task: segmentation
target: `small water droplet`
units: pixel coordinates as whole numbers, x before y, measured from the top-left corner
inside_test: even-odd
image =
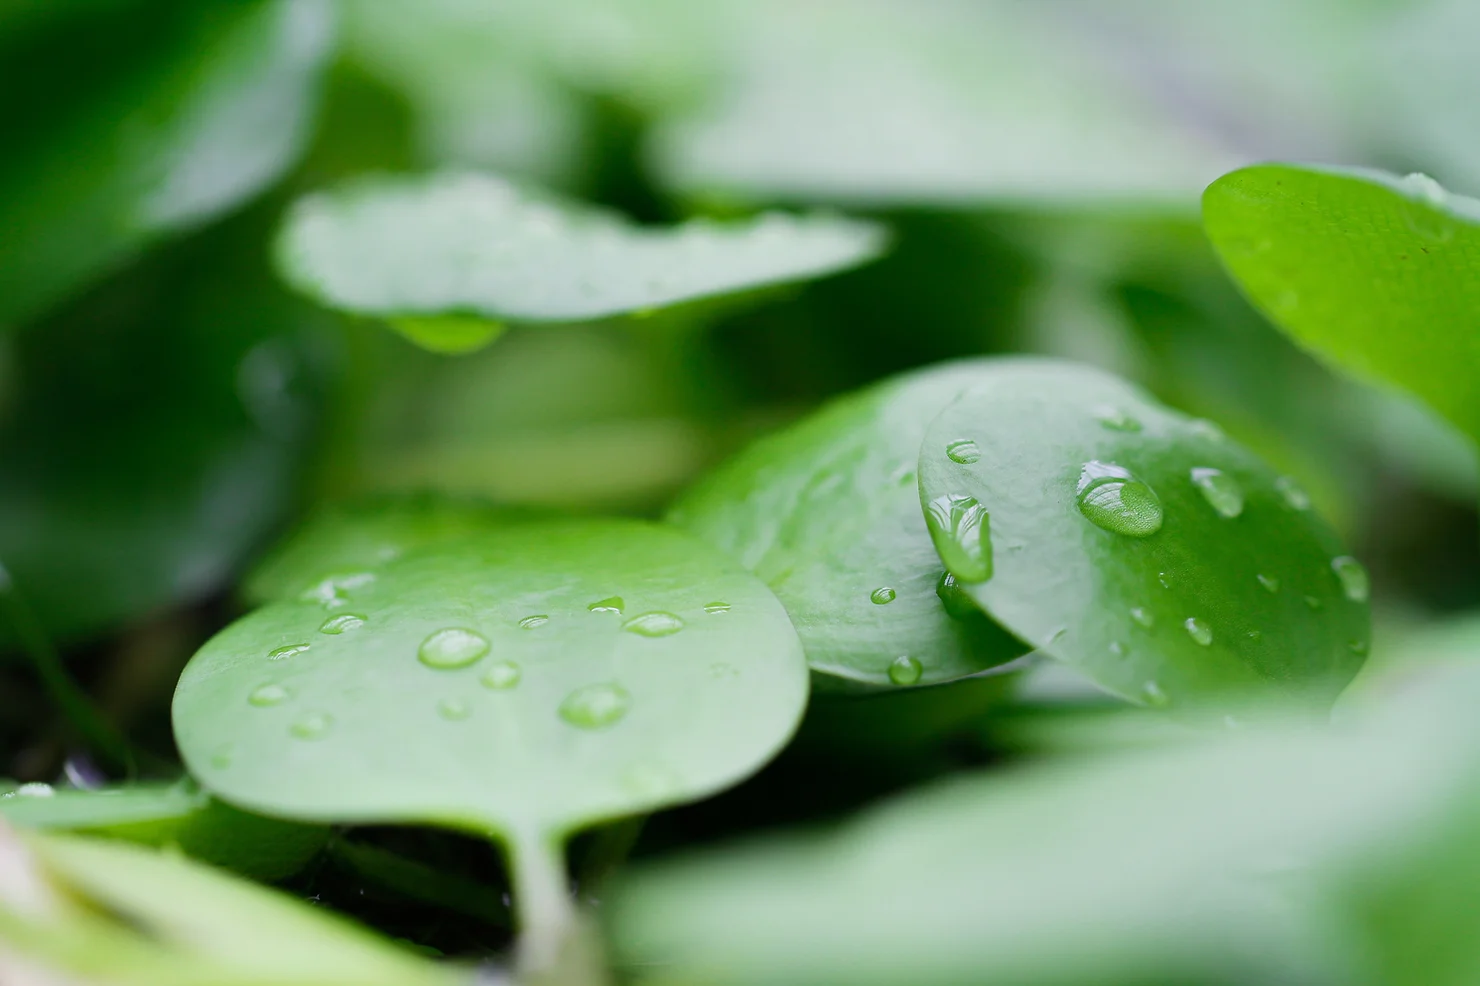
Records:
[[[1454,237],[1454,223],[1446,213],[1449,196],[1446,190],[1434,179],[1424,174],[1414,173],[1403,178],[1400,183],[1413,203],[1403,208],[1405,219],[1410,229],[1418,235],[1435,242],[1447,242]]]
[[[963,439],[950,443],[946,449],[947,456],[953,461],[959,464],[973,464],[980,460],[981,452],[976,443],[970,440]]]
[[[1125,468],[1109,463],[1091,461],[1083,465],[1077,488],[1078,505],[1082,514],[1095,525],[1109,532],[1132,537],[1147,537],[1157,532],[1162,526],[1163,514],[1160,502],[1154,491]]]
[[[582,729],[600,729],[616,723],[626,714],[631,702],[631,695],[619,685],[612,683],[603,683],[583,687],[571,692],[559,706],[559,715],[567,722]]]
[[[725,614],[731,612],[731,604],[721,601],[716,601],[705,604],[704,609],[705,613],[713,615]]]
[[[1201,646],[1210,646],[1213,640],[1213,633],[1211,627],[1203,621],[1195,617],[1190,617],[1184,621],[1184,627],[1192,640]]]
[[[1276,577],[1270,576],[1263,574],[1259,574],[1256,576],[1260,585],[1268,592],[1272,594],[1277,593],[1280,587],[1280,580]]]
[[[299,719],[290,726],[290,734],[298,739],[315,740],[327,737],[333,727],[333,718],[326,713],[311,713]]]
[[[310,650],[311,648],[309,644],[294,644],[280,647],[273,650],[267,655],[268,659],[272,661],[278,661],[288,659]]]
[[[710,673],[711,677],[718,680],[738,677],[740,673],[738,668],[726,662],[717,662],[710,665]]]
[[[885,586],[877,588],[871,592],[870,597],[871,602],[877,605],[885,605],[892,602],[896,599],[897,595],[893,588]]]
[[[656,638],[675,634],[684,628],[684,621],[674,614],[664,611],[652,611],[632,617],[622,624],[622,629],[642,636]]]
[[[281,703],[290,697],[290,692],[286,687],[275,683],[268,683],[260,686],[252,691],[248,698],[250,704],[260,707],[270,707]]]
[[[1331,567],[1340,582],[1344,595],[1352,602],[1363,603],[1368,601],[1370,594],[1370,581],[1367,571],[1358,560],[1350,556],[1341,556],[1332,560]]]
[[[366,617],[356,614],[345,613],[333,616],[325,620],[321,625],[319,629],[322,634],[336,635],[355,630],[363,626],[366,621]]]
[[[518,664],[510,661],[501,661],[490,666],[481,677],[479,682],[486,688],[497,690],[505,690],[513,688],[518,684],[522,676],[522,671]]]
[[[423,665],[440,670],[448,670],[466,667],[478,661],[489,651],[490,643],[485,637],[473,630],[462,628],[444,628],[434,632],[424,639],[418,649],[418,658]]]
[[[326,577],[316,584],[300,593],[299,600],[305,602],[315,602],[327,609],[336,609],[348,604],[349,600],[348,591],[366,586],[375,580],[375,574],[368,572],[353,573]]]
[[[1366,656],[1369,652],[1370,647],[1367,641],[1358,639],[1350,640],[1348,645],[1351,652],[1359,656]]]
[[[1189,472],[1192,480],[1212,508],[1223,518],[1230,519],[1238,517],[1244,509],[1244,495],[1242,489],[1236,480],[1216,468],[1206,467],[1195,467]]]
[[[985,582],[992,576],[992,561],[988,512],[973,496],[946,494],[933,499],[926,507],[925,514],[928,529],[937,552],[948,570],[960,581],[970,583]]]
[[[1127,653],[1125,646],[1118,641],[1112,641],[1108,648],[1111,654],[1117,657],[1123,657]]]
[[[1311,499],[1292,476],[1281,476],[1275,480],[1275,488],[1289,508],[1299,511],[1308,510],[1311,506]]]
[[[545,625],[550,621],[548,615],[539,614],[525,617],[519,620],[517,625],[521,628],[526,629],[533,629]]]
[[[467,719],[471,713],[471,708],[465,701],[457,699],[443,699],[438,703],[437,712],[442,719],[449,721],[461,721]]]
[[[950,572],[943,572],[937,582],[936,593],[950,618],[960,620],[972,618],[980,614],[980,610]]]
[[[1158,583],[1165,589],[1171,589],[1174,580],[1169,572],[1163,571],[1158,573]]]
[[[1142,423],[1121,409],[1109,406],[1101,406],[1092,413],[1101,426],[1109,430],[1132,433],[1142,431]]]
[[[1128,612],[1132,619],[1143,628],[1150,629],[1155,626],[1155,617],[1149,610],[1143,607],[1134,607]]]
[[[660,797],[674,790],[678,785],[677,777],[671,770],[651,764],[639,764],[629,768],[622,773],[621,784],[626,792],[636,797],[649,798]]]
[[[1188,428],[1196,436],[1205,440],[1213,442],[1221,442],[1226,441],[1226,436],[1221,427],[1211,420],[1200,418],[1190,420]]]
[[[624,602],[622,598],[618,596],[613,596],[590,604],[589,603],[588,610],[594,613],[614,613],[618,614],[622,613],[624,606]]]
[[[1158,708],[1165,707],[1171,702],[1169,698],[1157,681],[1149,680],[1143,686],[1141,692],[1143,700],[1147,705]]]
[[[1320,610],[1323,606],[1322,600],[1318,597],[1313,595],[1307,595],[1302,598],[1309,609],[1314,610]]]
[[[1262,632],[1256,629],[1247,631],[1245,635],[1246,638],[1252,641],[1260,641],[1262,638]]]
[[[911,656],[904,655],[897,658],[889,665],[888,672],[889,679],[894,685],[907,686],[915,684],[920,680],[923,672],[923,666],[919,660]]]
[[[217,749],[212,755],[210,759],[210,763],[213,768],[220,770],[228,769],[232,764],[235,751],[234,745],[230,744],[225,744]]]

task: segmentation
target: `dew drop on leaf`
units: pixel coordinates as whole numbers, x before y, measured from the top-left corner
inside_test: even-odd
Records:
[[[475,631],[463,628],[445,628],[436,631],[423,640],[418,649],[418,659],[427,666],[441,671],[466,667],[478,661],[488,652],[490,645],[487,639]]]
[[[923,672],[922,663],[917,659],[907,655],[896,658],[889,666],[888,673],[890,681],[896,685],[903,686],[913,685],[919,681]]]
[[[505,690],[513,688],[518,684],[522,676],[522,671],[518,664],[510,661],[501,661],[490,666],[480,678],[480,682],[484,687],[495,690]]]
[[[564,699],[559,708],[559,716],[568,723],[582,729],[599,729],[612,725],[624,717],[630,705],[631,696],[625,689],[615,683],[604,683],[586,686],[573,691]]]
[[[1194,467],[1190,474],[1192,480],[1212,508],[1222,517],[1229,520],[1238,517],[1244,510],[1244,493],[1237,481],[1216,468],[1206,467]]]
[[[989,536],[989,516],[987,511],[973,496],[946,494],[932,500],[926,507],[925,516],[934,547],[948,570],[961,582],[976,583],[987,581],[992,573],[992,557]]]
[[[1263,574],[1259,574],[1256,576],[1260,585],[1268,592],[1272,594],[1277,593],[1281,584],[1277,577],[1270,576]]]
[[[1132,620],[1142,627],[1150,630],[1155,624],[1155,617],[1149,610],[1143,607],[1134,607],[1128,612]]]
[[[705,604],[704,609],[705,613],[713,615],[725,614],[730,612],[731,608],[729,603],[721,601],[715,601]]]
[[[1094,410],[1094,416],[1101,426],[1109,430],[1132,433],[1142,431],[1142,423],[1121,409],[1108,406],[1103,406]]]
[[[1201,619],[1194,617],[1190,617],[1184,621],[1184,627],[1191,639],[1202,647],[1210,646],[1213,641],[1213,633],[1211,627]]]
[[[518,621],[518,627],[525,629],[533,629],[544,625],[549,622],[549,616],[540,614],[524,617]]]
[[[891,587],[886,586],[877,588],[870,593],[870,601],[877,605],[884,605],[893,602],[897,597],[896,591]]]
[[[943,572],[937,582],[936,592],[949,617],[958,620],[964,620],[980,614],[981,612],[977,605],[957,582],[955,577],[949,572]]]
[[[274,683],[262,685],[251,692],[248,698],[250,704],[260,707],[269,707],[279,704],[287,699],[290,693],[284,686]]]
[[[471,713],[469,705],[464,701],[457,699],[443,699],[438,703],[437,710],[439,716],[443,719],[449,721],[461,721],[467,719]]]
[[[1142,698],[1147,705],[1158,708],[1167,706],[1171,701],[1157,681],[1149,680],[1143,686],[1141,692]]]
[[[348,613],[343,613],[331,617],[325,620],[319,629],[322,634],[336,635],[357,629],[365,624],[366,618],[360,615]]]
[[[278,661],[288,659],[310,650],[310,644],[294,644],[280,647],[273,650],[267,655],[269,660],[274,661]]]
[[[1308,510],[1311,506],[1311,501],[1308,495],[1292,477],[1282,476],[1275,480],[1275,488],[1289,508],[1299,511]]]
[[[588,611],[595,613],[614,613],[618,614],[622,613],[624,606],[624,602],[622,598],[618,596],[612,596],[588,605]]]
[[[1319,597],[1312,595],[1305,595],[1304,601],[1308,608],[1314,611],[1319,610],[1323,607],[1323,603]]]
[[[664,611],[652,611],[632,617],[623,624],[622,629],[647,637],[664,637],[677,633],[684,628],[684,621],[674,614]]]
[[[980,460],[981,452],[976,443],[968,439],[951,442],[946,449],[947,456],[953,461],[959,464],[972,464]]]
[[[332,731],[333,719],[329,714],[319,712],[306,715],[293,723],[290,727],[290,734],[296,738],[307,740],[315,740],[325,738]]]
[[[1132,537],[1147,537],[1157,532],[1162,527],[1163,513],[1159,499],[1151,488],[1123,467],[1098,461],[1084,463],[1077,487],[1078,506],[1082,514],[1095,525],[1109,532]]]
[[[1344,595],[1353,602],[1362,603],[1368,601],[1370,594],[1370,581],[1367,571],[1358,560],[1350,556],[1340,556],[1331,561],[1331,567],[1340,582]]]

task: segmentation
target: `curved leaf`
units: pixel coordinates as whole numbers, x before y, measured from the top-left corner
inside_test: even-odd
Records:
[[[1158,405],[1138,389],[1095,369],[1045,359],[1001,361],[993,377],[949,406],[931,423],[920,452],[920,497],[938,549],[966,592],[1004,626],[1123,698],[1152,705],[1216,703],[1237,689],[1273,689],[1328,704],[1361,666],[1370,636],[1367,573],[1345,551],[1302,491],[1211,426]]]

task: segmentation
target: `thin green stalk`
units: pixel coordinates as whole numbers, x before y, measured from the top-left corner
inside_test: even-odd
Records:
[[[568,884],[561,841],[540,835],[510,838],[509,857],[518,934],[517,963],[520,983],[531,986],[604,986],[609,982],[596,933],[577,910]]]

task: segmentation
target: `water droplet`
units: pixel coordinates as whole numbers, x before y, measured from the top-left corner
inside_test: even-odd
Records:
[[[305,602],[315,602],[327,609],[336,609],[348,604],[349,600],[348,591],[366,586],[375,580],[375,574],[368,572],[353,573],[326,577],[316,584],[300,593],[299,600]]]
[[[1348,646],[1351,652],[1359,656],[1366,656],[1370,648],[1368,641],[1357,639],[1350,641]]]
[[[628,768],[622,775],[621,782],[623,789],[633,796],[647,798],[662,797],[678,787],[678,779],[671,770],[653,764],[639,764]]]
[[[1213,632],[1207,623],[1195,617],[1190,617],[1184,621],[1184,627],[1192,640],[1201,646],[1210,646],[1213,640]]]
[[[603,683],[586,686],[575,690],[566,697],[559,707],[559,716],[570,724],[585,729],[597,729],[609,726],[620,720],[626,714],[631,702],[631,695],[620,686],[612,683]]]
[[[309,644],[294,644],[280,647],[273,650],[267,655],[268,659],[272,661],[279,661],[294,657],[311,649]]]
[[[298,739],[313,740],[325,738],[332,730],[333,718],[326,713],[310,713],[293,723],[290,727],[290,734]]]
[[[1445,212],[1449,198],[1448,193],[1436,180],[1424,174],[1414,173],[1403,178],[1400,183],[1412,202],[1404,208],[1405,219],[1410,229],[1424,238],[1438,242],[1446,242],[1454,237],[1454,223]]]
[[[974,441],[962,439],[951,443],[946,448],[947,456],[953,461],[959,464],[973,464],[981,459],[981,451]]]
[[[871,602],[877,605],[885,605],[892,602],[896,599],[897,595],[893,587],[884,587],[876,588],[870,595]]]
[[[489,651],[490,643],[485,637],[475,631],[463,628],[445,628],[436,631],[424,639],[418,649],[418,660],[427,666],[441,671],[466,667],[478,661]]]
[[[519,620],[517,625],[521,628],[526,629],[533,629],[544,625],[549,622],[549,616],[540,614],[525,617]]]
[[[1262,632],[1256,629],[1247,631],[1245,635],[1246,638],[1252,641],[1260,641],[1262,638]]]
[[[1368,601],[1370,594],[1370,581],[1367,571],[1358,560],[1350,556],[1340,556],[1331,561],[1331,567],[1340,582],[1344,594],[1351,602],[1362,603]]]
[[[319,629],[322,634],[336,635],[357,629],[365,624],[366,618],[360,615],[345,613],[330,617],[323,622]]]
[[[624,602],[622,598],[618,596],[613,596],[590,604],[589,603],[588,610],[594,613],[614,613],[618,614],[622,613],[624,606]]]
[[[1307,595],[1303,597],[1306,606],[1312,610],[1319,610],[1323,607],[1323,603],[1319,597],[1312,595]]]
[[[1262,574],[1256,576],[1260,585],[1267,591],[1272,594],[1277,593],[1280,587],[1280,583],[1279,578]]]
[[[1123,657],[1127,653],[1125,646],[1118,641],[1112,641],[1108,648],[1111,654],[1117,657]]]
[[[647,637],[662,637],[674,634],[682,630],[685,624],[680,617],[665,611],[652,611],[632,617],[623,623],[622,629]]]
[[[715,615],[729,613],[731,610],[731,604],[721,601],[715,601],[705,604],[704,608],[704,612],[708,614]]]
[[[1092,413],[1101,426],[1109,430],[1134,433],[1142,430],[1142,425],[1140,421],[1118,408],[1103,405]]]
[[[1163,571],[1158,573],[1158,583],[1165,589],[1170,589],[1173,583],[1173,579],[1170,573],[1165,571]]]
[[[943,572],[937,582],[936,593],[947,613],[952,619],[961,620],[972,618],[980,614],[980,610],[950,572]]]
[[[1148,609],[1141,607],[1134,607],[1129,612],[1131,619],[1144,628],[1149,629],[1155,626],[1155,617]]]
[[[889,666],[888,675],[890,680],[894,685],[905,686],[913,685],[919,681],[923,672],[923,666],[919,660],[907,655],[896,658]]]
[[[250,693],[248,700],[250,704],[260,707],[270,707],[281,703],[290,697],[290,691],[280,684],[270,683],[258,687]]]
[[[217,749],[212,755],[210,759],[210,764],[214,769],[223,770],[228,768],[232,765],[235,750],[233,744],[225,744]]]
[[[740,673],[738,668],[726,662],[717,662],[710,665],[710,673],[711,677],[718,680],[738,677]]]
[[[1165,707],[1170,703],[1169,697],[1156,681],[1150,680],[1143,685],[1141,692],[1143,700],[1147,705],[1158,708]]]
[[[1281,476],[1275,480],[1275,487],[1289,508],[1299,511],[1308,510],[1311,506],[1311,499],[1292,476]]]
[[[989,513],[973,496],[946,494],[934,499],[926,506],[925,515],[932,541],[947,569],[961,582],[974,583],[988,581],[992,572],[992,557],[989,533]]]
[[[501,661],[490,666],[480,678],[480,683],[487,688],[497,690],[505,690],[513,688],[518,684],[522,676],[522,670],[516,663],[509,661]]]
[[[471,708],[466,702],[458,699],[443,699],[438,703],[437,712],[442,719],[449,721],[461,721],[467,719],[471,713]]]
[[[1221,442],[1226,441],[1226,436],[1221,427],[1211,420],[1198,418],[1189,422],[1188,428],[1195,436],[1211,442]]]
[[[1218,514],[1226,519],[1232,519],[1238,517],[1244,509],[1244,495],[1242,489],[1236,480],[1216,468],[1206,467],[1196,467],[1190,470],[1191,480],[1198,488],[1207,502]]]
[[[1147,537],[1159,530],[1164,519],[1160,502],[1153,490],[1127,470],[1114,464],[1092,461],[1083,465],[1077,487],[1078,505],[1081,513],[1095,525],[1109,532],[1132,537]]]
[[[13,793],[16,797],[49,798],[54,796],[55,792],[51,784],[41,782],[28,782],[18,786]]]

